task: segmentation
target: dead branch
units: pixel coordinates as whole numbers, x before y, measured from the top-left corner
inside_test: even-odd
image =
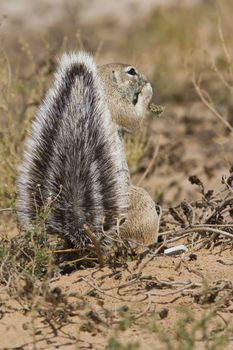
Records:
[[[158,155],[160,146],[160,140],[161,136],[159,134],[159,138],[155,148],[154,154],[152,158],[145,171],[139,180],[137,184],[138,187],[143,181],[146,177],[151,169]]]
[[[214,105],[214,104],[207,100],[207,99],[205,96],[206,92],[203,91],[200,87],[196,80],[195,74],[193,74],[192,82],[197,93],[203,103],[218,119],[232,132],[233,132],[233,128],[230,124],[217,110]]]

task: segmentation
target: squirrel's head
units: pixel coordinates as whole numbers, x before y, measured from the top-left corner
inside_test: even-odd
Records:
[[[129,132],[133,132],[139,129],[144,118],[148,110],[148,106],[151,100],[153,92],[151,85],[147,80],[143,74],[139,73],[137,69],[133,66],[125,64],[119,64],[107,64],[98,67],[99,74],[103,84],[107,104],[114,122],[123,129]]]

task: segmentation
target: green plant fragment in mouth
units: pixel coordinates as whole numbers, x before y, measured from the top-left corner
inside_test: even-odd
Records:
[[[150,106],[148,107],[150,111],[151,112],[157,116],[155,117],[159,117],[157,118],[161,117],[161,116],[165,109],[165,107],[160,105],[156,105],[152,103],[148,105]]]

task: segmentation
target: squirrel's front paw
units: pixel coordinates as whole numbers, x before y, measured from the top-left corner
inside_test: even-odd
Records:
[[[141,91],[141,98],[143,103],[147,108],[152,98],[153,94],[153,90],[151,85],[149,82],[145,84]]]
[[[137,101],[135,105],[135,109],[137,117],[138,118],[140,119],[140,123],[141,122],[145,115],[147,110],[148,110],[149,104],[152,98],[153,92],[153,91],[152,87],[150,83],[146,83],[142,89],[138,95],[137,93]]]

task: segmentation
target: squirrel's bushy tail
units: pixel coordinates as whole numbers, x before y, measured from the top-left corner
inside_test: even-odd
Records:
[[[18,180],[18,206],[22,227],[27,228],[35,220],[40,210],[50,198],[51,208],[46,224],[48,228],[63,233],[76,246],[83,246],[88,240],[82,227],[86,223],[95,234],[101,234],[103,219],[109,228],[112,224],[113,220],[127,212],[127,193],[126,189],[119,179],[117,165],[121,156],[121,150],[118,144],[105,100],[102,84],[99,78],[96,66],[91,56],[84,52],[76,53],[64,54],[61,59],[59,67],[55,75],[54,85],[48,92],[37,113],[32,125],[32,131],[26,143],[23,159]]]

